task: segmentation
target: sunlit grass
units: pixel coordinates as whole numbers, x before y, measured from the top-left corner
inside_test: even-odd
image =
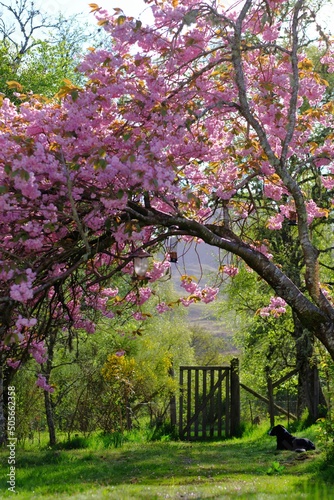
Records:
[[[334,475],[324,476],[322,468],[324,454],[321,449],[300,455],[289,451],[276,452],[275,441],[261,428],[254,433],[242,439],[205,443],[171,442],[126,442],[120,447],[105,447],[108,441],[88,440],[78,440],[76,444],[90,447],[77,449],[33,449],[17,450],[16,498],[20,500],[37,499],[75,499],[79,500],[104,498],[121,500],[138,499],[184,498],[189,499],[217,499],[221,498],[268,499],[281,498],[319,500],[334,499]],[[0,453],[2,469],[1,486],[1,499],[14,495],[7,488],[5,475],[8,469],[6,449]]]

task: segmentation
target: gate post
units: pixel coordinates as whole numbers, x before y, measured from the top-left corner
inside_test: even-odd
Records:
[[[171,426],[174,432],[176,426],[177,420],[176,411],[177,413],[176,406],[176,396],[174,392],[170,397],[170,416]],[[173,365],[173,363],[169,369],[169,375],[174,381],[175,377],[175,374]]]
[[[240,429],[240,396],[239,373],[239,361],[236,357],[231,360],[231,413],[230,411],[231,416],[230,435],[233,436],[237,436]]]

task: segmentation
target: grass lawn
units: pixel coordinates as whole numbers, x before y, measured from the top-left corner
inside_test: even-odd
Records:
[[[319,500],[334,499],[334,466],[322,468],[324,453],[319,449],[303,454],[286,451],[277,452],[275,440],[260,430],[251,437],[239,439],[201,443],[177,442],[126,443],[120,448],[99,449],[47,450],[16,450],[16,494],[7,490],[8,450],[0,450],[1,468],[0,498],[14,497],[19,500],[36,499],[72,499],[76,500],[101,499],[228,499],[232,498],[251,499],[300,499]]]

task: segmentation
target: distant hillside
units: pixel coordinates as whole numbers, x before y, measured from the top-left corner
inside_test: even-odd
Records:
[[[217,273],[219,265],[219,249],[203,243],[203,244],[178,246],[178,263],[171,263],[171,270],[172,280],[176,291],[183,295],[186,293],[180,285],[181,281],[180,279],[182,275],[187,274],[195,277],[198,283],[202,286],[212,283]],[[210,332],[215,336],[220,336],[224,338],[227,350],[232,353],[238,352],[233,343],[233,332],[229,326],[221,318],[218,320],[213,316],[211,304],[197,303],[188,307],[188,321],[191,326],[206,330]]]

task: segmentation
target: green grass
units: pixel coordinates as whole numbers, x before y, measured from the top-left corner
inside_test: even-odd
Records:
[[[259,428],[252,436],[226,441],[205,443],[173,442],[126,442],[120,447],[104,448],[105,443],[95,441],[95,445],[78,439],[79,449],[49,449],[39,450],[35,449],[17,450],[16,500],[40,499],[115,499],[119,500],[144,499],[257,499],[300,499],[319,500],[334,499],[334,466],[323,467],[324,452],[320,449],[300,455],[289,451],[277,452],[275,448],[275,440]],[[0,452],[1,466],[0,498],[10,498],[14,493],[7,491],[8,453],[6,449]],[[306,436],[313,438],[312,432]]]

